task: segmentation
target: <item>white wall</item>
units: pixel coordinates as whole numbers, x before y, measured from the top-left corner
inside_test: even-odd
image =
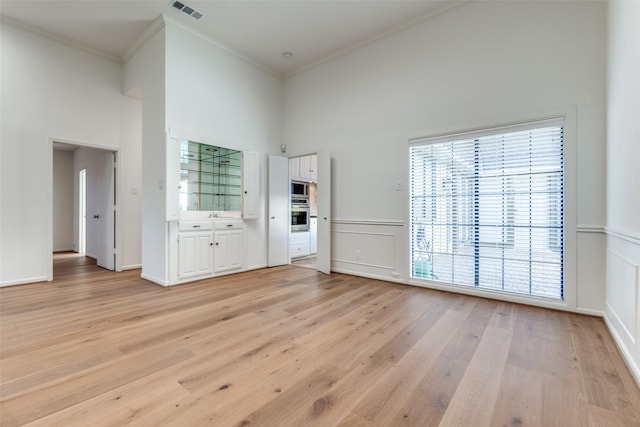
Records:
[[[165,193],[166,171],[165,78],[165,28],[160,28],[133,57],[124,65],[123,92],[128,93],[134,90],[141,91],[141,159],[140,164],[143,172],[140,179],[141,204],[140,213],[142,222],[141,234],[142,276],[157,283],[166,283],[168,266],[167,262],[168,244],[166,237]]]
[[[53,150],[53,182],[52,180],[53,191],[53,251],[70,251],[74,249],[74,233],[73,228],[74,212],[74,189],[73,152],[61,150]]]
[[[135,106],[140,102],[121,95],[122,66],[104,59],[2,23],[0,28],[2,57],[1,66],[1,100],[0,137],[1,141],[0,202],[2,209],[0,224],[0,284],[4,285],[46,280],[51,275],[52,241],[47,238],[52,232],[51,212],[42,211],[51,203],[52,159],[51,139],[88,144],[93,146],[122,148],[123,163],[137,165],[135,129],[140,126]],[[122,221],[130,225],[127,234],[123,234],[123,247],[136,247],[138,234],[135,229],[140,224],[134,209],[124,209]],[[123,265],[140,264],[140,254],[127,252]],[[120,182],[124,189],[134,184],[136,177],[124,175],[128,182]]]
[[[607,129],[607,235],[606,319],[614,336],[640,385],[640,190],[640,111],[640,20],[640,3],[628,1],[610,1],[608,12],[608,20]]]
[[[166,76],[167,82],[166,113],[167,125],[175,136],[240,150],[251,150],[259,153],[260,193],[260,219],[245,221],[245,245],[246,251],[245,266],[250,269],[267,266],[266,192],[267,188],[267,154],[280,154],[282,130],[282,80],[251,64],[217,45],[169,22],[166,27]]]
[[[142,231],[143,277],[164,285],[170,284],[172,270],[170,251],[168,216],[166,212],[167,195],[164,186],[167,170],[167,135],[236,149],[258,151],[260,159],[261,219],[245,221],[246,269],[266,266],[267,253],[266,216],[266,154],[280,151],[282,123],[282,81],[215,44],[187,30],[163,17],[155,23],[156,32],[125,66],[124,91],[141,88],[142,109],[143,197],[142,210],[143,226]]]
[[[569,222],[579,226],[567,230],[567,238],[582,246],[579,253],[568,253],[567,265],[573,277],[578,276],[577,291],[574,286],[571,309],[595,312],[603,311],[605,191],[605,4],[598,2],[472,2],[449,11],[390,36],[367,45],[286,80],[284,103],[284,140],[293,155],[315,152],[321,147],[331,150],[333,161],[332,215],[334,219],[332,265],[337,270],[407,282],[409,274],[407,217],[408,138],[433,134],[444,129],[451,130],[496,125],[523,117],[534,117],[559,109],[575,110],[577,118],[574,138],[578,154],[566,153],[578,163],[569,165],[569,180],[577,179],[577,189],[568,198],[577,198],[577,205]],[[587,265],[591,268],[586,276],[579,273]],[[404,184],[401,191],[396,190],[398,180]],[[339,234],[349,233],[349,240]]]

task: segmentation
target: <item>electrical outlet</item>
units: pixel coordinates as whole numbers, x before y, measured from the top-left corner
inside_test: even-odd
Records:
[[[360,250],[356,250],[355,259],[357,260],[361,260],[362,258],[362,252]]]

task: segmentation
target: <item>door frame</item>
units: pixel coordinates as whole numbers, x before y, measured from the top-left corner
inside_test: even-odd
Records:
[[[331,153],[329,150],[321,149],[308,153],[289,156],[288,160],[295,158],[313,155],[318,156],[318,169],[317,184],[323,179],[322,187],[328,189],[329,193],[326,197],[324,192],[322,193],[324,201],[323,206],[320,208],[320,201],[318,201],[318,243],[320,240],[320,228],[321,222],[324,230],[327,226],[326,233],[326,238],[323,240],[324,244],[318,245],[317,250],[316,259],[323,261],[322,266],[318,261],[316,264],[316,270],[327,275],[331,274],[331,203],[332,198],[331,193],[332,186],[331,179]],[[320,173],[320,156],[324,157],[327,169]],[[291,170],[289,166],[289,183],[292,179]],[[291,200],[290,187],[289,185],[288,194],[288,199]],[[289,264],[291,264],[291,253],[289,253]],[[320,216],[320,209],[324,214]],[[289,228],[288,233],[290,237],[291,232]],[[321,256],[321,248],[324,249]]]
[[[86,176],[87,168],[85,167],[79,171],[78,182],[79,182],[78,191],[78,200],[79,204],[78,208],[78,221],[79,225],[78,236],[78,254],[86,254],[86,208],[87,204],[86,197],[87,193],[86,188]]]
[[[50,183],[47,187],[48,196],[46,201],[45,212],[47,216],[47,236],[48,242],[46,246],[47,253],[46,256],[50,261],[47,276],[47,281],[53,281],[53,176],[53,146],[54,142],[62,143],[76,146],[84,148],[91,148],[114,152],[115,154],[115,166],[116,170],[114,178],[115,182],[115,238],[116,244],[114,250],[116,261],[114,267],[115,271],[122,271],[122,267],[121,244],[122,240],[121,233],[121,209],[123,172],[120,166],[122,164],[120,148],[115,146],[111,146],[80,141],[75,141],[62,138],[49,137],[47,143],[47,149],[46,176],[50,177]]]

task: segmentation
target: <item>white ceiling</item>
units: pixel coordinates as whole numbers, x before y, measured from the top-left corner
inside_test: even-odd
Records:
[[[26,28],[92,50],[117,61],[122,61],[128,49],[160,14],[164,15],[262,65],[278,75],[285,76],[368,41],[397,30],[460,3],[460,0],[282,0],[278,1],[266,0],[254,1],[180,0],[205,15],[202,19],[196,20],[171,7],[172,0],[1,0],[0,11],[4,22]],[[295,55],[288,59],[281,56],[286,50]]]

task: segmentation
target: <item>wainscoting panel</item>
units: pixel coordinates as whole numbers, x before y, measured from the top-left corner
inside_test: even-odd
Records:
[[[607,253],[607,302],[610,312],[615,316],[626,336],[628,340],[634,344],[636,343],[637,327],[636,322],[638,314],[637,311],[637,286],[638,266],[617,253],[609,249]]]
[[[587,229],[582,227],[577,229],[576,238],[576,248],[577,252],[576,261],[576,279],[577,283],[576,290],[576,300],[578,310],[589,313],[603,315],[605,310],[606,255],[606,236],[603,227],[598,228],[594,227]]]
[[[403,261],[407,259],[404,242],[406,239],[403,235],[405,229],[402,221],[344,220],[333,220],[332,225],[332,257],[331,262],[332,270],[338,272],[401,282],[405,281],[408,268]]]
[[[640,239],[627,233],[607,229],[606,315],[605,319],[610,330],[639,385],[640,383]]]

